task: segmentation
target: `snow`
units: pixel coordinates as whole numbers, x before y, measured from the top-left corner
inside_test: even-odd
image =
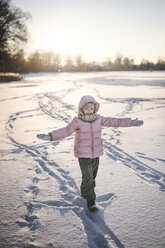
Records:
[[[165,72],[92,72],[80,73],[36,73],[24,75],[25,80],[20,82],[6,83],[0,84],[0,107],[1,111],[0,118],[1,137],[0,150],[0,170],[1,174],[0,187],[0,247],[54,248],[88,248],[124,247],[129,248],[163,248],[165,243],[165,157],[164,153],[165,139]],[[41,141],[36,138],[37,133],[47,133],[52,130],[66,126],[77,113],[77,108],[81,95],[92,94],[101,104],[99,113],[105,116],[138,118],[144,120],[144,125],[140,127],[122,128],[103,128],[102,135],[104,146],[104,154],[100,160],[100,165],[96,183],[97,204],[100,208],[97,213],[89,213],[84,199],[80,197],[81,174],[77,159],[73,156],[73,147],[74,135],[55,142]]]

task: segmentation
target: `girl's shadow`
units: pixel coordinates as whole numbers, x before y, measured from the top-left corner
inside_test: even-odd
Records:
[[[109,194],[104,195],[97,198],[97,204],[99,208],[98,212],[93,213],[88,210],[86,204],[85,200],[78,197],[75,201],[74,203],[78,206],[78,208],[76,207],[72,209],[77,216],[81,219],[84,226],[85,231],[87,235],[89,248],[104,248],[115,247],[124,248],[124,246],[117,237],[108,226],[105,222],[104,219],[104,212],[105,208],[109,206],[111,204],[112,200],[116,198],[116,197],[113,193],[109,193]]]

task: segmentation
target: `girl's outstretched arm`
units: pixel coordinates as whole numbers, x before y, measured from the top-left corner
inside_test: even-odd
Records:
[[[101,116],[102,120],[101,118],[101,124],[102,126],[111,127],[129,127],[131,126],[131,122],[132,122],[131,118],[119,118],[105,117]]]
[[[77,118],[75,117],[70,124],[69,123],[66,127],[58,129],[53,131],[48,134],[37,134],[37,138],[44,140],[54,141],[57,140],[64,138],[71,135],[72,133],[76,131],[77,128],[78,130],[78,125]]]
[[[53,141],[61,139],[71,135],[74,132],[78,129],[78,124],[77,117],[75,117],[70,124],[69,123],[66,127],[55,130],[49,133],[49,134],[51,137],[51,141]]]
[[[113,127],[123,127],[138,126],[142,126],[144,122],[142,120],[138,120],[138,118],[137,118],[133,120],[130,119],[132,118],[117,118],[105,117],[101,116],[102,120],[101,118],[101,124],[102,126]]]

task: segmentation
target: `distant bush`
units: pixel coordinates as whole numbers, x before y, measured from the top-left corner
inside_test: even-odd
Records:
[[[4,82],[19,81],[23,79],[18,73],[0,73],[0,83]]]

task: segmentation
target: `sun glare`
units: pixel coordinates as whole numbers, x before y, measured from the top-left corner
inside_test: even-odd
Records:
[[[71,34],[66,31],[61,31],[63,30],[58,31],[56,30],[55,32],[50,34],[45,37],[43,42],[44,42],[43,46],[47,49],[48,49],[61,52],[69,52],[73,50],[73,38]]]

